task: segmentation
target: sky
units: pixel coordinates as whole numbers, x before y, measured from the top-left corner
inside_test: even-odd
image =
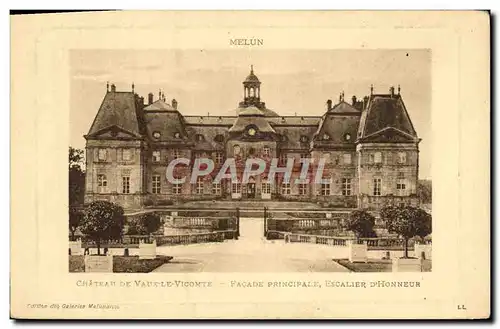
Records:
[[[431,179],[432,130],[431,123],[431,51],[424,49],[379,50],[259,50],[248,49],[233,50],[204,50],[200,49],[182,50],[151,49],[147,50],[104,50],[81,49],[70,51],[70,146],[83,149],[85,145],[84,135],[88,132],[105,94],[107,82],[115,84],[117,91],[130,91],[134,82],[135,92],[147,99],[147,94],[152,91],[155,101],[161,88],[169,103],[173,97],[178,101],[178,110],[185,115],[235,115],[238,104],[243,98],[243,87],[242,82],[249,73],[251,64],[261,83],[261,100],[265,102],[267,107],[282,115],[323,115],[328,98],[338,103],[339,94],[344,91],[346,102],[354,95],[359,99],[370,93],[370,84],[374,85],[374,93],[388,93],[390,86],[401,86],[401,95],[418,135],[422,140],[420,144],[420,179]]]

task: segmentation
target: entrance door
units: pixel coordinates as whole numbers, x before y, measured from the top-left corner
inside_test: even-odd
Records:
[[[254,183],[248,183],[247,186],[247,198],[255,198],[256,184]]]

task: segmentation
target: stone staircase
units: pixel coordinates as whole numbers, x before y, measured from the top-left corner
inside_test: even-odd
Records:
[[[240,211],[254,210],[263,211],[264,207],[268,207],[270,210],[275,209],[287,209],[291,210],[310,209],[323,209],[320,205],[310,202],[277,201],[255,200],[242,200],[240,201],[191,201],[183,204],[178,208],[195,208],[206,209],[210,208],[227,209],[233,209],[240,208]]]

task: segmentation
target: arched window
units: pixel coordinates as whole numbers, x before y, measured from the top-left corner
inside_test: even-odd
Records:
[[[250,97],[254,97],[254,88],[250,88]]]
[[[235,145],[233,148],[233,154],[236,155],[240,155],[241,151],[241,149],[239,145]]]

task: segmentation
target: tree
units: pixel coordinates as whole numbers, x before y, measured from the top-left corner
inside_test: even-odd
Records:
[[[146,213],[142,215],[134,222],[130,225],[128,233],[131,234],[145,234],[149,235],[155,232],[160,228],[163,223],[161,218],[159,214],[152,212]]]
[[[432,218],[430,214],[419,208],[408,206],[399,207],[391,206],[386,206],[381,211],[381,217],[385,222],[389,232],[398,234],[402,238],[405,240],[404,249],[404,257],[408,259],[408,240],[416,236],[423,238],[432,232]]]
[[[83,169],[84,159],[83,155],[85,151],[78,149],[76,149],[70,146],[69,149],[69,205],[82,204],[84,200],[85,182],[85,173]]]
[[[101,241],[105,240],[121,238],[123,229],[125,222],[125,218],[123,208],[117,204],[106,201],[94,201],[86,207],[80,228],[83,234],[84,234],[96,243],[96,244],[100,256],[100,249]]]
[[[78,209],[75,207],[70,206],[69,211],[69,229],[71,233],[71,240],[75,241],[75,233],[77,228],[79,227],[83,217],[83,213]]]
[[[432,181],[430,180],[419,180],[417,183],[417,194],[421,203],[425,204],[429,204],[432,203]]]
[[[376,235],[373,229],[375,224],[375,218],[371,214],[364,210],[356,210],[351,212],[345,224],[346,229],[351,231],[355,233],[357,239],[367,237],[372,237],[376,236]]]

